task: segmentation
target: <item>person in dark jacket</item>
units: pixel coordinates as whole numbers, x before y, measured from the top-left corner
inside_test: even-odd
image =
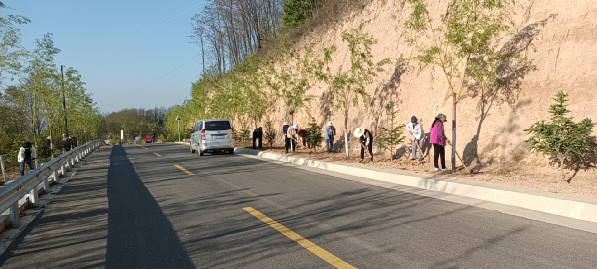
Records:
[[[287,122],[284,122],[283,127],[283,132],[285,139],[285,146],[286,150],[285,153],[288,153],[288,149],[290,146],[290,138],[287,137],[287,132],[289,128],[289,126]]]
[[[71,149],[73,149],[77,147],[78,147],[78,139],[76,137],[72,136],[69,137],[69,138],[71,145],[71,147],[70,145]]]
[[[152,129],[151,135],[152,139],[152,143],[156,143],[157,141],[157,135],[154,129]]]
[[[262,146],[262,144],[263,134],[262,127],[258,127],[260,128],[255,129],[253,133],[253,149],[256,149],[256,143],[258,139],[258,146],[261,150]]]
[[[20,164],[20,177],[24,176],[26,167],[24,166],[27,164],[31,170],[29,171],[34,170],[33,162],[36,158],[36,150],[34,146],[28,141],[24,143],[24,145],[20,149],[18,157],[18,161]]]
[[[373,141],[373,137],[372,133],[368,130],[363,128],[356,128],[354,132],[354,136],[358,138],[359,138],[359,143],[361,147],[361,162],[365,161],[364,160],[364,154],[366,147],[371,157],[371,162],[373,162],[373,155],[372,151]]]

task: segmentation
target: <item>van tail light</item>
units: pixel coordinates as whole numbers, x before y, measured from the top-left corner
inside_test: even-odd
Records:
[[[201,132],[201,140],[205,140],[205,130],[204,128]]]
[[[232,139],[235,139],[235,132],[233,128],[231,128],[232,132]]]

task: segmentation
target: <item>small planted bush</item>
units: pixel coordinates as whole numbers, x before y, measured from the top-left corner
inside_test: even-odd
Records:
[[[553,100],[557,102],[549,107],[549,112],[552,116],[549,122],[543,121],[535,123],[529,128],[524,130],[532,136],[524,142],[529,143],[529,151],[534,152],[538,152],[549,156],[560,163],[560,168],[562,180],[565,180],[564,165],[565,161],[579,162],[584,161],[591,150],[591,132],[595,124],[588,117],[577,123],[573,121],[573,117],[566,115],[572,111],[567,109],[568,95],[560,90]]]

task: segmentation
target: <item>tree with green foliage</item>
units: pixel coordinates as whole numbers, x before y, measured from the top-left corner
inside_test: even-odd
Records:
[[[380,127],[380,129],[375,140],[376,144],[381,148],[389,152],[390,154],[390,159],[393,160],[395,156],[397,148],[399,144],[404,142],[403,132],[405,124],[398,124],[396,119],[399,112],[399,110],[395,104],[391,101],[386,108],[386,113],[388,120],[388,128]]]
[[[273,144],[275,143],[277,135],[277,131],[276,130],[273,126],[271,120],[268,119],[265,124],[265,137],[266,145],[269,144],[271,149],[273,148]]]
[[[321,128],[316,122],[314,118],[311,118],[311,122],[309,123],[309,127],[307,130],[309,131],[309,135],[305,139],[308,144],[309,144],[315,149],[320,146],[321,142],[325,139],[324,138],[322,134]]]
[[[330,67],[332,60],[332,55],[336,49],[335,47],[324,49],[324,58],[316,64],[314,73],[317,79],[325,82],[332,89],[336,102],[336,109],[341,110],[344,115],[345,141],[348,141],[348,115],[350,107],[358,107],[361,100],[366,107],[370,97],[366,91],[366,87],[374,83],[379,74],[385,71],[383,67],[392,62],[388,57],[376,63],[373,62],[372,46],[378,42],[368,34],[363,32],[363,24],[357,28],[353,29],[342,35],[342,40],[347,43],[350,53],[351,65],[350,69],[343,72],[334,73]],[[345,143],[346,147],[346,155],[349,156],[348,143]]]
[[[453,104],[452,168],[455,169],[456,123],[456,107],[457,103],[467,97],[466,90],[472,87],[480,87],[491,90],[496,88],[500,81],[500,77],[508,74],[501,74],[499,67],[503,64],[516,59],[525,60],[517,51],[502,50],[500,42],[514,34],[513,27],[514,1],[508,0],[450,0],[444,13],[435,16],[429,12],[431,5],[436,3],[429,0],[405,0],[411,7],[411,14],[404,24],[406,40],[408,44],[419,52],[412,60],[441,69],[447,82],[448,88],[445,99],[452,98]]]
[[[19,44],[21,41],[20,29],[15,26],[20,25],[29,24],[31,21],[26,17],[18,15],[9,15],[0,17],[0,85],[2,85],[4,74],[7,73],[16,76],[22,67],[21,59],[27,55],[27,51]],[[4,8],[5,9],[10,8],[1,2],[0,3],[0,9]]]
[[[282,18],[282,28],[291,28],[296,27],[302,23],[311,16],[313,11],[319,7],[321,0],[283,0],[283,8],[284,14]]]
[[[311,51],[307,49],[305,53],[301,55],[289,52],[288,34],[281,37],[280,48],[275,57],[280,60],[275,64],[270,65],[265,69],[264,76],[265,84],[271,89],[270,93],[283,102],[283,109],[286,115],[290,117],[290,122],[294,124],[294,116],[298,113],[302,111],[309,114],[308,105],[316,96],[307,94],[314,84],[313,78],[313,63]]]
[[[553,100],[557,103],[550,105],[549,110],[551,122],[540,121],[534,124],[529,128],[524,130],[532,136],[526,141],[529,145],[529,150],[551,156],[554,160],[559,161],[562,180],[565,180],[564,165],[564,161],[574,161],[572,162],[584,161],[591,148],[590,142],[592,130],[595,125],[588,117],[577,123],[573,122],[573,117],[565,116],[571,111],[567,109],[568,95],[560,90]]]

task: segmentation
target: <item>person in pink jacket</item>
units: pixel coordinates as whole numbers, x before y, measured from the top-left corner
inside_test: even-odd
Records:
[[[433,144],[434,152],[434,163],[435,171],[448,171],[445,164],[445,147],[447,139],[444,132],[444,126],[443,124],[446,120],[446,116],[440,113],[435,119],[432,125],[430,131],[430,143]],[[442,169],[439,168],[438,163],[438,158],[441,158],[441,163]]]

